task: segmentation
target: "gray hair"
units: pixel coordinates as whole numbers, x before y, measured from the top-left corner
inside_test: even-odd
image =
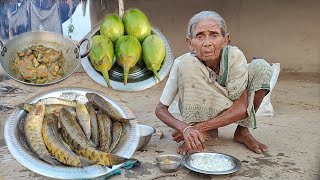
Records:
[[[190,20],[188,26],[187,36],[190,38],[194,37],[193,36],[193,32],[194,28],[200,21],[208,19],[216,21],[220,27],[221,31],[223,37],[226,37],[225,36],[227,32],[227,27],[225,22],[223,18],[217,13],[213,11],[201,11],[201,12],[194,15]]]

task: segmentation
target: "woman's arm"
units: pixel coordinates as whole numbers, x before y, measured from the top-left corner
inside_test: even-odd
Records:
[[[223,113],[216,117],[207,121],[201,122],[194,125],[195,128],[202,132],[214,129],[221,127],[223,127],[232,123],[234,123],[247,117],[247,90],[245,90],[242,94],[239,99],[235,100],[232,106],[223,112]]]
[[[203,143],[205,140],[202,134],[200,131],[193,127],[189,127],[188,124],[185,123],[179,120],[172,116],[172,115],[168,110],[168,106],[164,105],[160,102],[156,108],[155,113],[158,118],[164,123],[168,126],[175,129],[176,131],[180,133],[183,138],[189,149],[191,149],[195,151],[202,151],[206,148],[205,147]]]
[[[184,129],[188,126],[187,124],[179,120],[172,116],[172,115],[168,110],[168,106],[166,106],[160,102],[156,108],[155,113],[158,118],[164,123],[168,126],[182,133]]]
[[[240,97],[240,98],[234,101],[233,105],[218,116],[212,119],[210,119],[206,121],[200,122],[192,126],[198,130],[202,133],[209,130],[215,129],[221,127],[223,127],[232,123],[234,123],[247,117],[247,90],[244,90],[244,91]],[[182,133],[178,131],[175,131],[172,135],[174,141],[179,142],[183,140],[184,138]]]

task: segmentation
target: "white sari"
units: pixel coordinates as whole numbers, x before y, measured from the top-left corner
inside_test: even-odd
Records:
[[[269,90],[269,84],[272,72],[271,66],[263,60],[258,60],[254,61],[248,65],[245,57],[241,51],[236,47],[232,46],[228,46],[223,49],[220,65],[219,75],[206,66],[193,55],[187,55],[180,57],[178,62],[175,61],[165,88],[159,102],[169,106],[177,95],[178,96],[180,113],[183,121],[192,124],[214,118],[232,105],[234,100],[238,99],[246,88],[248,88],[248,118],[238,121],[237,123],[246,127],[256,127],[255,114],[253,104],[254,92],[260,89],[265,89]]]

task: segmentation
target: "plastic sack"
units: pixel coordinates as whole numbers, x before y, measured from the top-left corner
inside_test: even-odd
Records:
[[[256,116],[262,116],[273,117],[275,113],[273,107],[271,103],[271,99],[270,97],[273,89],[277,81],[280,71],[280,63],[274,63],[272,64],[271,64],[273,71],[272,77],[270,83],[270,91],[264,98],[257,112],[256,111]]]

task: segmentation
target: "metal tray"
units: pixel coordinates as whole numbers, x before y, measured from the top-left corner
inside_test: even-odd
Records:
[[[221,153],[194,153],[183,157],[182,162],[183,165],[189,169],[193,171],[205,174],[217,175],[221,175],[230,174],[240,170],[241,166],[241,162],[236,158],[230,155],[225,154]],[[218,161],[219,159],[223,159],[227,160],[231,162],[229,167],[227,167],[223,170],[215,171],[214,170],[210,171],[205,170],[198,167],[192,166],[192,165],[191,161],[198,158],[204,158],[208,159],[210,158],[211,161],[206,163],[215,163],[214,160],[212,161],[211,159],[215,159]]]
[[[112,88],[116,90],[125,91],[138,91],[146,89],[151,87],[155,85],[160,82],[154,77],[153,72],[147,69],[142,59],[139,60],[135,67],[131,68],[129,72],[127,85],[124,85],[123,80],[123,68],[116,63],[116,58],[113,62],[113,66],[109,72],[109,76],[111,83]],[[152,28],[152,34],[158,35],[164,42],[166,50],[166,53],[164,61],[158,73],[161,81],[169,74],[171,67],[173,63],[173,58],[169,43],[164,36],[160,31],[153,27]],[[90,60],[88,56],[81,59],[81,63],[86,73],[95,81],[101,85],[108,87],[101,73],[97,72],[92,66]],[[91,39],[92,36],[100,34],[100,27],[98,26],[85,36],[84,38]]]
[[[41,175],[57,179],[87,179],[100,177],[120,167],[122,164],[113,166],[112,169],[105,166],[97,165],[93,165],[80,168],[79,167],[61,166],[52,166],[41,160],[34,154],[30,151],[25,138],[23,130],[23,124],[26,116],[26,112],[22,110],[17,110],[11,114],[5,125],[4,134],[5,140],[8,148],[13,157],[21,164],[27,168]],[[57,97],[69,100],[76,100],[82,102],[88,101],[84,93],[95,93],[103,97],[115,107],[124,115],[128,117],[134,117],[134,116],[130,109],[124,106],[98,91],[80,88],[60,88],[58,89],[52,90],[38,95],[29,100],[27,103],[34,103],[41,99],[49,97]],[[139,141],[140,131],[136,120],[130,120],[128,125],[125,128],[126,136],[125,141],[120,144],[115,154],[129,159],[135,151]]]

